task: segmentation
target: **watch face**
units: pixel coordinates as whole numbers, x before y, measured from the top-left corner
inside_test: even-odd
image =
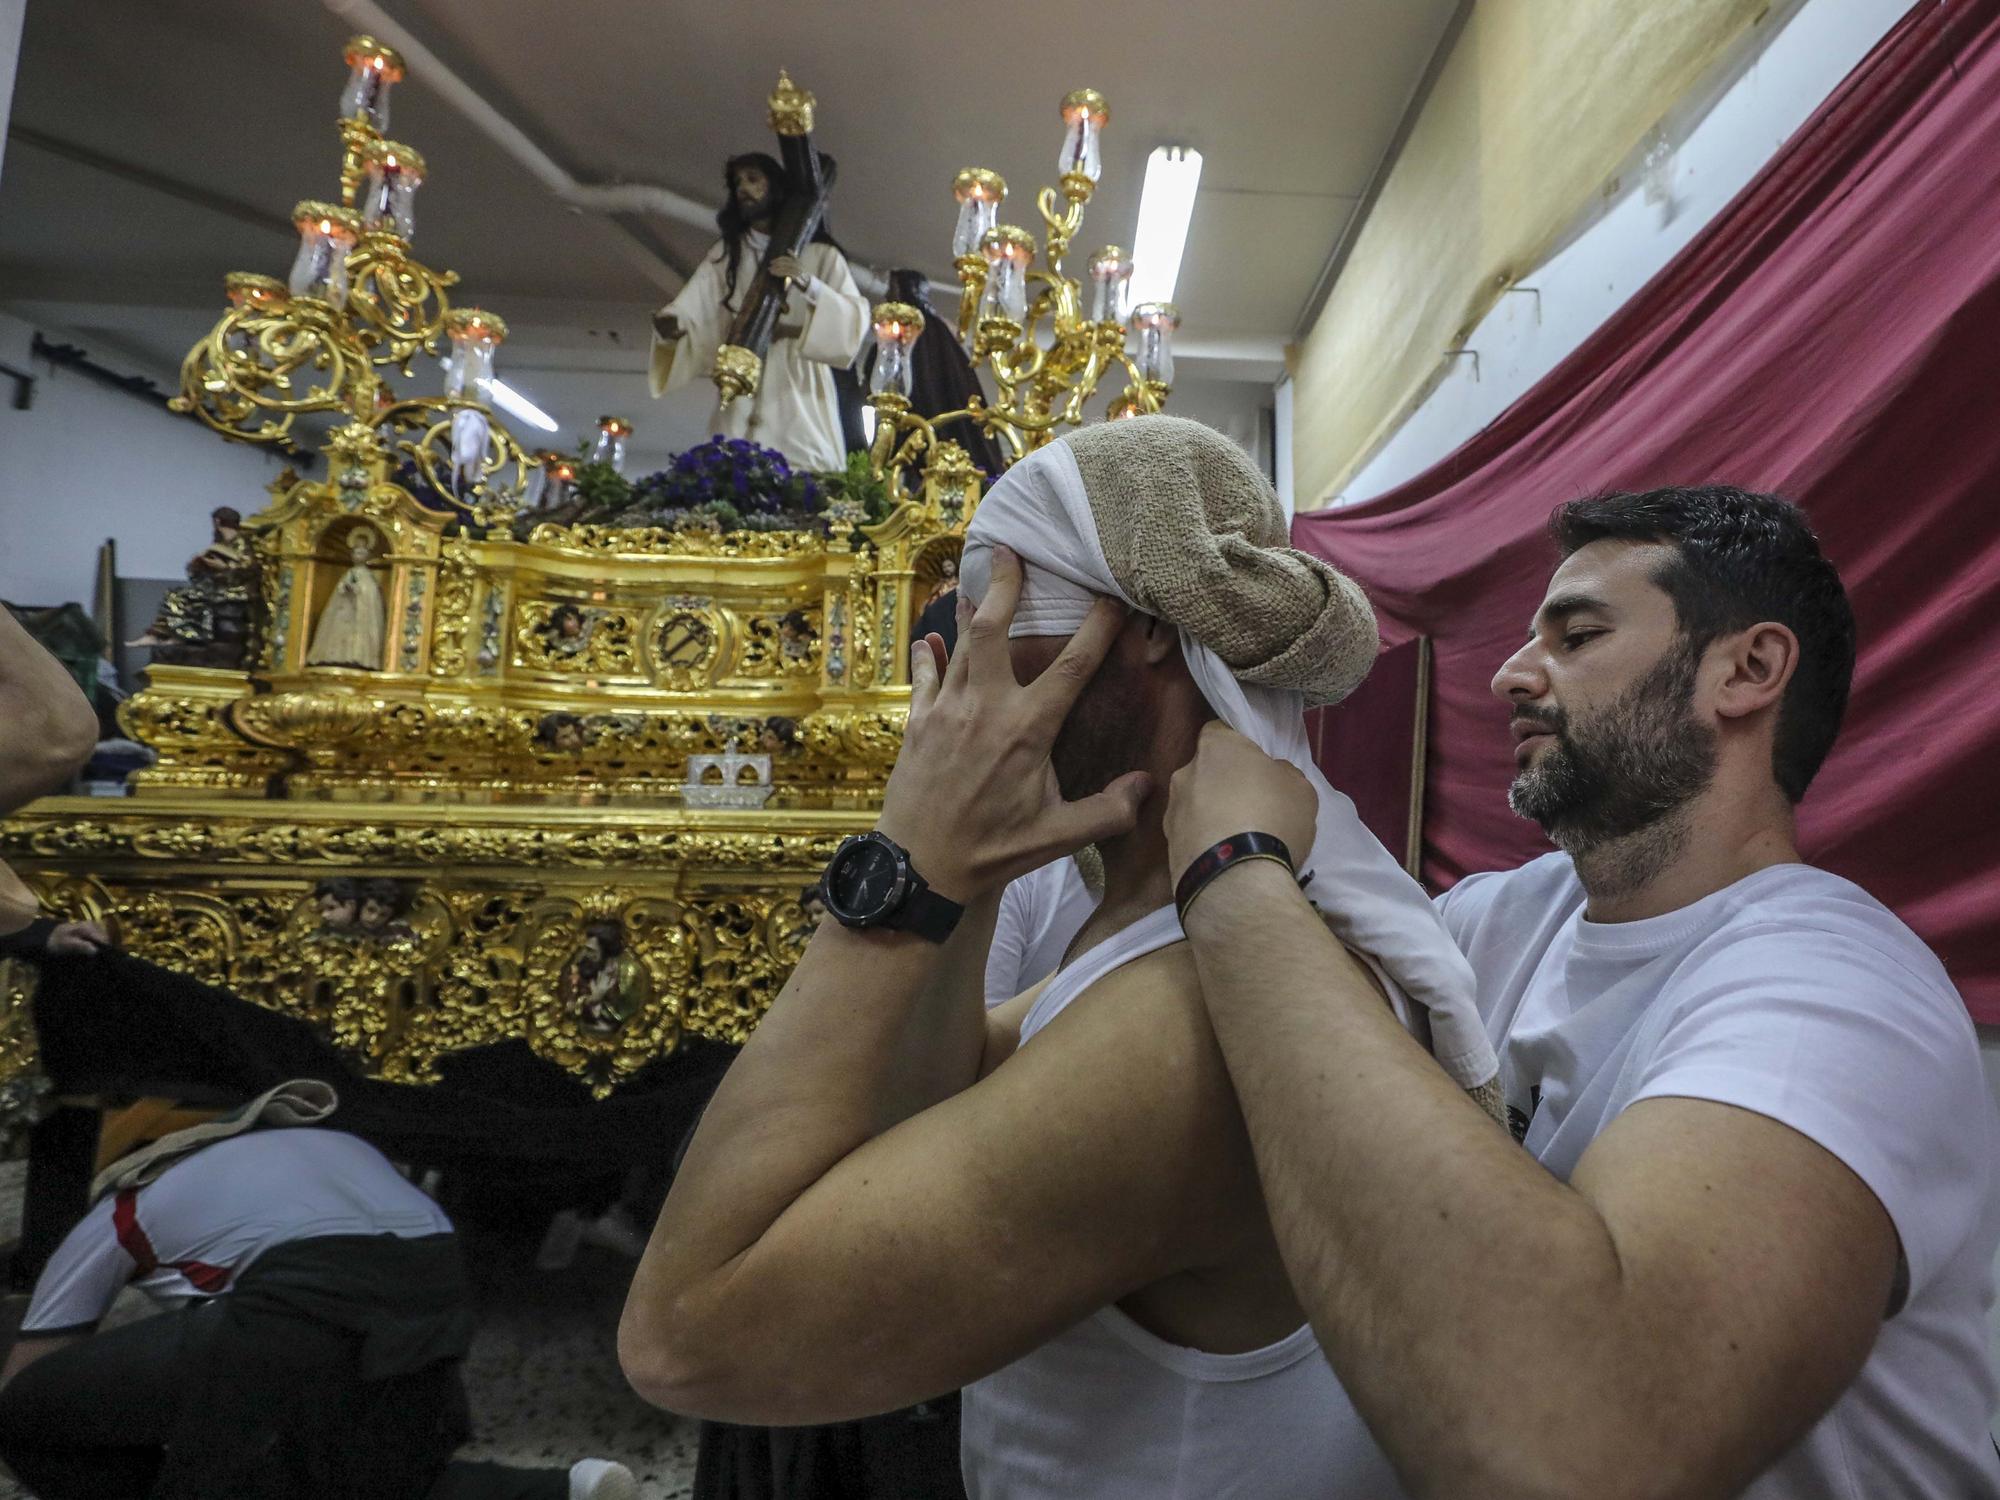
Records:
[[[871,840],[859,840],[847,848],[829,871],[827,880],[828,906],[837,916],[866,919],[886,913],[892,904],[900,883],[899,862],[890,850]]]

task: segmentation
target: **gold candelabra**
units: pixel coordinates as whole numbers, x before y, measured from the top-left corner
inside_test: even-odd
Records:
[[[420,153],[387,137],[389,93],[406,74],[400,54],[369,36],[356,36],[344,48],[350,74],[340,100],[341,203],[304,200],[293,211],[300,245],[287,281],[240,271],[225,278],[230,307],[183,362],[181,394],[171,403],[233,441],[288,444],[299,417],[322,413],[343,419],[326,446],[352,464],[376,456],[407,461],[442,500],[486,522],[502,519],[518,509],[536,465],[487,405],[495,352],[507,335],[503,320],[478,308],[450,306],[457,273],[433,270],[411,254],[415,196],[428,171]],[[392,369],[407,378],[420,352],[444,357],[443,395],[398,397],[385,378]]]
[[[1027,229],[998,220],[1008,190],[1004,178],[985,168],[967,168],[957,173],[952,189],[959,209],[952,247],[962,293],[956,334],[991,379],[997,398],[927,419],[910,410],[911,350],[926,321],[920,309],[905,303],[882,303],[873,312],[879,348],[869,398],[878,416],[871,465],[900,495],[905,472],[926,458],[954,467],[966,464],[962,448],[936,438],[937,425],[965,418],[997,437],[1010,461],[1049,441],[1061,427],[1082,423],[1086,405],[1108,377],[1122,370],[1126,385],[1106,410],[1110,419],[1162,410],[1172,385],[1172,338],[1179,325],[1179,311],[1167,302],[1125,306],[1133,265],[1123,248],[1106,245],[1089,259],[1084,283],[1063,267],[1101,174],[1100,135],[1110,116],[1104,96],[1092,88],[1065,95],[1060,108],[1065,129],[1057,187],[1042,187],[1035,202],[1044,227],[1041,243]]]

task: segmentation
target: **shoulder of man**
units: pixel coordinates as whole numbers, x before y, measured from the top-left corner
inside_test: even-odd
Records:
[[[1746,980],[1770,979],[1789,989],[1805,976],[1827,1000],[1861,999],[1874,1006],[1893,1006],[1939,1013],[1971,1032],[1963,1002],[1938,957],[1900,917],[1856,883],[1812,865],[1790,864],[1757,872],[1729,892],[1720,912],[1675,973],[1675,988],[1705,989],[1718,973]]]
[[[1964,1003],[1934,954],[1899,918],[1855,884],[1825,871],[1797,864],[1759,873],[1683,956],[1649,1005],[1649,1041],[1636,1066],[1634,1098],[1689,1097],[1725,1103],[1779,1120],[1839,1157],[1882,1201],[1898,1231],[1917,1290],[1972,1241],[1973,1230],[2000,1217],[1988,1204],[2000,1173],[2000,1124]],[[1973,1259],[1991,1261],[1991,1235]]]

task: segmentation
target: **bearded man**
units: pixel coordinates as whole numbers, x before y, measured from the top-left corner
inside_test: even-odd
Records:
[[[782,452],[794,467],[821,471],[842,469],[847,457],[833,370],[851,365],[867,332],[869,309],[835,240],[823,229],[799,254],[774,257],[768,270],[786,284],[786,301],[763,364],[758,392],[717,407],[710,430],[734,438],[746,438]],[[653,397],[713,374],[715,357],[751,290],[770,243],[770,226],[789,189],[784,167],[766,153],[749,153],[732,157],[725,166],[726,200],[716,219],[722,237],[675,299],[654,314],[649,382]]]
[[[972,1500],[1375,1500],[1393,1480],[1345,1404],[1280,1266],[1241,1124],[1180,935],[1162,820],[1167,779],[1192,756],[1203,722],[1220,717],[1310,774],[1302,708],[1350,692],[1378,649],[1372,611],[1351,581],[1288,546],[1280,504],[1245,453],[1200,424],[1158,415],[1081,429],[1021,460],[984,498],[965,539],[962,626],[947,668],[935,637],[915,644],[910,719],[876,832],[844,844],[821,886],[830,916],[708,1106],[634,1281],[620,1329],[620,1361],[638,1392],[666,1408],[735,1422],[811,1424],[893,1409],[963,1386],[963,1472]],[[1471,976],[1425,898],[1337,793],[1316,781],[1317,815],[1294,839],[1311,897],[1341,911],[1341,934],[1378,973],[1401,1021],[1425,1035],[1442,1088],[1489,1091],[1497,1065],[1472,1007]],[[986,1013],[984,963],[1003,884],[1095,841],[1103,859],[1103,896],[1050,980]]]
[[[1273,865],[1250,864],[1219,874],[1187,914],[1202,996],[1245,1114],[1284,1263],[1349,1397],[1413,1495],[1744,1496],[1751,1500],[2000,1495],[1986,1327],[2000,1217],[2000,1129],[1963,1002],[1923,941],[1859,886],[1800,860],[1793,813],[1833,742],[1849,696],[1855,626],[1840,579],[1797,510],[1774,497],[1709,486],[1607,496],[1559,507],[1550,527],[1563,557],[1522,645],[1492,680],[1514,732],[1512,803],[1561,849],[1512,872],[1471,875],[1439,899],[1441,915],[1474,967],[1519,1147],[1489,1126],[1383,1016],[1363,975]],[[1302,830],[1315,811],[1309,786],[1242,738],[1214,726],[1174,785],[1167,826],[1175,868],[1240,830]]]

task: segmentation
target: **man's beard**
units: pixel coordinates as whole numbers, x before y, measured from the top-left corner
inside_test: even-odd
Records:
[[[774,216],[778,205],[775,195],[767,193],[763,198],[754,203],[746,204],[738,203],[739,215],[746,227],[756,228],[766,225]]]
[[[1072,802],[1102,791],[1120,776],[1138,768],[1138,751],[1151,738],[1151,727],[1140,695],[1102,668],[1074,702],[1052,747],[1051,762],[1063,797]]]
[[[1508,798],[1514,812],[1539,823],[1552,841],[1574,857],[1659,824],[1705,789],[1715,774],[1716,740],[1714,730],[1697,722],[1691,713],[1698,655],[1677,645],[1611,705],[1576,725],[1563,710],[1516,707],[1515,715],[1547,726],[1555,737],[1513,781]]]

